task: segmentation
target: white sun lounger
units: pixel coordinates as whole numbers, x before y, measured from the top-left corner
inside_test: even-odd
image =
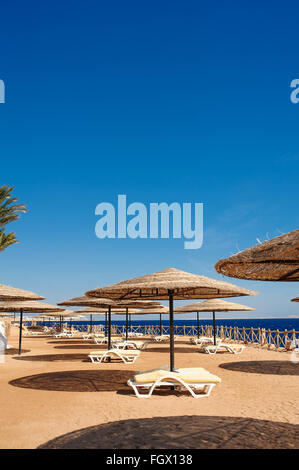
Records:
[[[147,349],[147,348],[150,343],[148,342],[141,341],[135,340],[130,340],[126,341],[118,341],[116,342],[112,341],[112,346],[121,349],[134,349],[143,350]]]
[[[203,368],[186,368],[182,369],[179,369],[175,372],[159,369],[152,371],[137,374],[127,382],[133,389],[138,398],[150,398],[155,388],[163,386],[167,386],[174,387],[180,391],[184,388],[186,388],[194,398],[208,397],[215,385],[221,382],[220,378],[212,374]],[[140,393],[141,389],[147,391],[147,393]]]
[[[99,345],[103,344],[107,344],[108,342],[108,336],[97,336],[93,337],[94,342]],[[123,341],[124,340],[120,337],[111,337],[111,344],[115,343],[119,341]]]
[[[133,363],[139,357],[140,353],[140,351],[136,350],[126,350],[114,348],[113,349],[100,351],[91,351],[89,355],[88,356],[91,360],[93,363],[109,361],[109,359],[119,359],[125,363]]]
[[[193,336],[190,338],[190,342],[193,344],[200,346],[204,344],[213,344],[215,338],[211,337],[202,336],[198,338]],[[219,343],[221,340],[218,338],[216,338],[216,342]]]
[[[169,341],[170,337],[170,335],[164,334],[162,335],[157,335],[153,337],[154,341],[159,342]],[[178,339],[177,338],[177,335],[174,335],[174,340]]]
[[[211,354],[215,354],[221,350],[225,350],[230,353],[235,354],[240,354],[244,351],[245,347],[244,345],[234,344],[230,344],[219,342],[216,346],[212,344],[206,344],[201,345],[201,349],[203,349],[205,353]]]
[[[128,332],[128,337],[143,337],[144,335],[143,333],[139,332]],[[125,332],[124,335],[125,337]]]

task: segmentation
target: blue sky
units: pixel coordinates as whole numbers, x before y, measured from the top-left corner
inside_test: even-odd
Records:
[[[290,102],[290,82],[298,76],[298,3],[288,2],[244,2],[155,1],[150,2],[94,1],[75,2],[17,2],[1,5],[0,24],[1,55],[0,77],[6,84],[6,103],[0,105],[0,128],[1,184],[15,185],[15,193],[28,207],[28,213],[9,227],[16,232],[20,243],[1,253],[1,283],[40,292],[51,302],[56,302],[102,285],[171,267],[221,279],[214,269],[216,260],[255,244],[257,238],[264,240],[298,228],[299,106]],[[182,240],[99,240],[94,234],[96,205],[102,201],[116,203],[118,194],[126,194],[129,202],[202,202],[204,206],[204,244],[200,250],[184,250]],[[299,293],[298,285],[290,283],[262,283],[231,280],[236,284],[259,291],[259,297],[236,299],[256,308],[255,316],[282,316],[299,314],[297,305],[288,300]]]

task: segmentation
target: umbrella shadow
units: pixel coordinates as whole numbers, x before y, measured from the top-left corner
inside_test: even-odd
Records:
[[[152,347],[154,348],[149,347],[146,349],[141,352],[143,353],[153,352],[158,353],[165,353],[169,354],[169,350],[170,348],[168,344],[168,347],[162,348],[164,347]],[[175,345],[174,349],[175,353],[193,353],[195,352],[194,348],[190,347],[176,347]]]
[[[54,346],[54,349],[60,349],[64,350],[69,349],[85,349],[92,350],[104,348],[102,347],[106,345],[98,345],[95,343],[89,343],[91,344],[77,345],[70,345],[72,344],[65,346]],[[106,347],[103,349],[107,349],[107,345]]]
[[[260,374],[285,375],[290,375],[294,376],[299,375],[299,363],[294,363],[290,361],[246,361],[242,362],[238,362],[224,363],[219,365],[219,367],[224,369],[238,372],[242,372]]]
[[[6,349],[5,351],[5,355],[14,355],[18,354],[18,348],[9,348],[11,349]],[[26,349],[21,349],[21,353],[27,353],[31,351],[32,350]]]
[[[134,375],[134,371],[124,370],[75,370],[73,371],[66,371],[33,375],[20,378],[10,381],[9,384],[16,387],[39,390],[77,392],[115,392],[127,389],[127,380]]]
[[[51,344],[62,345],[66,344],[70,345],[83,344],[95,344],[91,341],[85,340],[71,340],[73,339],[65,340],[60,340],[58,339],[54,341],[49,341],[46,343]]]
[[[81,429],[58,437],[38,447],[42,449],[271,449],[275,448],[288,449],[299,448],[299,426],[290,424],[249,418],[208,416],[176,416],[174,417],[159,417],[140,419],[131,419],[106,423]]]
[[[73,361],[86,362],[90,362],[86,354],[53,354],[49,355],[43,355],[27,356],[23,356],[15,357],[12,359],[34,362],[46,362]]]

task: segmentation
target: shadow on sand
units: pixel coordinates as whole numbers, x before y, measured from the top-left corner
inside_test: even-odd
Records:
[[[98,345],[95,343],[90,343],[92,344],[74,345],[70,344],[66,346],[65,345],[61,346],[54,346],[54,349],[59,349],[63,350],[72,349],[86,349],[90,351],[92,350],[101,349],[107,349],[107,346],[105,345]]]
[[[18,354],[18,348],[9,348],[11,349],[6,349],[5,351],[5,355],[14,355]],[[21,349],[21,353],[27,353],[31,351],[26,349]]]
[[[127,380],[134,375],[134,371],[124,370],[77,370],[73,371],[66,371],[33,375],[16,379],[9,382],[10,385],[17,387],[30,389],[54,391],[83,392],[113,392],[128,389]]]
[[[89,357],[88,359],[87,354],[49,354],[51,355],[47,355],[25,356],[21,356],[15,357],[12,359],[34,362],[44,362],[73,361],[86,362],[90,362]]]
[[[159,353],[165,353],[169,354],[169,352],[170,348],[169,343],[167,347],[151,347],[151,345],[146,349],[141,352],[143,353],[152,353],[150,352]],[[175,344],[175,353],[192,353],[197,352],[197,350],[191,347],[177,347]]]
[[[224,363],[219,365],[219,367],[225,369],[238,372],[254,373],[259,374],[287,375],[299,375],[299,364],[292,363],[289,359],[288,361],[248,361],[240,362]]]
[[[44,449],[153,449],[217,449],[222,448],[226,449],[297,448],[299,444],[299,426],[285,423],[260,420],[248,418],[203,416],[179,416],[175,417],[161,417],[118,421],[85,428],[63,435],[38,447]]]

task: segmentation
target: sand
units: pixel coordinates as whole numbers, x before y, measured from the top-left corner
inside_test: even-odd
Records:
[[[176,341],[175,367],[203,367],[222,378],[222,383],[216,386],[208,398],[194,399],[186,392],[156,391],[150,399],[138,399],[125,383],[136,371],[152,369],[169,363],[169,344],[151,344],[134,364],[115,363],[107,364],[93,364],[87,360],[88,351],[102,348],[81,339],[55,339],[48,336],[23,338],[23,353],[21,357],[17,357],[18,330],[12,327],[9,342],[13,349],[5,357],[5,362],[0,365],[0,401],[1,405],[0,448],[165,448],[299,448],[299,364],[291,363],[291,353],[265,350],[253,345],[248,346],[240,356],[226,353],[211,355],[196,352],[197,348],[185,338]]]

